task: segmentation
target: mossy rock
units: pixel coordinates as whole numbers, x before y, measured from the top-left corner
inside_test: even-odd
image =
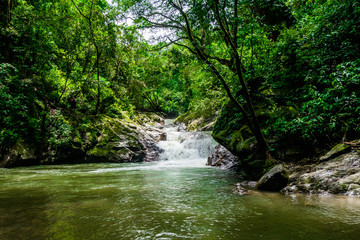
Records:
[[[164,118],[155,113],[151,112],[144,112],[137,114],[137,116],[135,118],[136,122],[142,125],[146,124],[151,125],[162,124],[162,126],[165,122]]]
[[[45,155],[41,160],[41,164],[64,164],[79,163],[83,162],[83,161],[85,157],[85,151],[81,146],[81,144],[77,143],[76,142],[74,147],[74,144],[68,144],[60,146],[59,146],[55,149],[54,150],[47,153]]]
[[[38,158],[35,154],[35,149],[24,143],[20,141],[16,144],[5,154],[0,156],[0,167],[8,168],[22,166],[27,166],[36,165],[40,163],[40,162]]]
[[[145,152],[141,150],[136,152],[126,147],[122,146],[121,146],[117,143],[111,142],[101,147],[96,147],[87,152],[87,157],[88,161],[93,162],[112,162],[116,163],[131,162],[137,162],[142,161],[142,160],[145,156]]]
[[[343,154],[347,153],[351,151],[351,147],[348,145],[344,144],[340,143],[342,144],[338,144],[335,146],[328,152],[323,156],[320,159],[320,161],[326,161],[334,158]]]
[[[95,124],[97,131],[97,144],[92,148],[88,150],[86,154],[89,161],[94,162],[136,162],[141,161],[145,156],[145,146],[141,143],[140,139],[141,137],[137,125],[133,122],[124,121],[123,119],[116,119],[105,116],[102,116]]]
[[[251,151],[251,145],[252,147],[256,143],[255,139],[252,135],[250,130],[247,125],[242,125],[239,130],[235,130],[230,126],[229,126],[225,129],[217,133],[213,132],[212,135],[215,140],[228,149],[234,154],[238,156]]]
[[[48,141],[48,143],[37,147],[28,147],[32,145],[19,142],[0,156],[0,167],[9,167],[26,166],[44,164],[66,164],[96,162],[135,162],[142,161],[157,160],[160,149],[156,146],[155,141],[146,131],[147,130],[132,120],[124,113],[122,118],[113,118],[105,115],[89,116],[82,116],[74,114],[64,117],[69,130],[66,135],[62,136],[57,132],[53,132],[55,136],[61,136],[58,138],[52,137],[57,141]],[[153,114],[146,114],[148,119],[152,121],[161,121],[160,117]],[[151,152],[151,157],[146,156]]]
[[[199,117],[201,118],[198,118],[192,121],[190,121],[187,127],[188,130],[192,131],[196,130],[200,128],[204,125],[205,122],[203,117]]]
[[[243,118],[241,113],[235,108],[231,102],[223,108],[220,116],[215,124],[212,135],[215,140],[229,150],[233,154],[238,157],[240,166],[238,167],[242,169],[244,177],[248,179],[258,179],[263,173],[266,161],[257,150],[256,144],[256,140],[247,124]],[[268,111],[259,109],[258,114],[268,116]]]
[[[187,130],[194,131],[199,131],[206,130],[204,131],[212,130],[215,122],[219,113],[218,109],[217,104],[209,104],[205,105],[201,108],[194,110],[190,110],[180,115],[175,119],[174,123],[179,124],[185,124]]]
[[[256,185],[256,188],[260,190],[269,191],[279,191],[284,188],[287,184],[289,179],[289,175],[288,172],[283,165],[280,164],[275,166],[271,169],[264,175],[260,178]]]
[[[143,136],[138,125],[129,118],[128,117],[118,118],[114,118],[103,115],[99,115],[84,119],[77,127],[74,141],[67,146],[55,149],[52,158],[48,158],[44,163],[79,163],[102,162],[135,162],[142,161],[146,154],[144,145],[140,140]]]

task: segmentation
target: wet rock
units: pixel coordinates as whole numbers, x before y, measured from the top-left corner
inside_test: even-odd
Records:
[[[182,132],[186,131],[186,127],[185,123],[181,123],[181,125],[180,123],[177,129],[177,131]]]
[[[67,144],[63,145],[60,146],[55,149],[51,149],[50,151],[43,154],[43,156],[40,156],[41,161],[39,162],[42,164],[63,164],[80,163],[83,161],[86,155],[84,148],[82,148],[81,143],[77,142],[78,141],[74,141]]]
[[[280,191],[283,193],[310,193],[313,189],[313,184],[302,184],[294,185],[292,184],[287,186]]]
[[[216,121],[213,121],[200,128],[200,131],[212,131]]]
[[[256,190],[256,181],[244,181],[236,184],[236,190],[235,188],[234,193],[236,193],[240,195],[246,195],[254,193],[253,189],[254,190]]]
[[[239,183],[237,183],[242,187],[249,190],[255,190],[256,188],[256,186],[257,182],[255,181],[244,181]]]
[[[330,159],[334,158],[342,154],[347,153],[351,151],[351,147],[348,145],[344,144],[340,143],[342,144],[338,144],[335,146],[328,152],[323,156],[320,159],[320,161],[326,161]]]
[[[356,190],[360,188],[360,153],[356,152],[350,152],[333,158],[329,160],[316,165],[312,164],[308,169],[306,166],[290,169],[290,184],[284,190],[284,192],[289,193],[299,192],[304,193],[326,193],[337,194],[356,195],[360,195],[360,191]]]
[[[360,188],[355,188],[357,189],[350,190],[345,193],[345,195],[352,196],[360,196]]]
[[[163,132],[160,134],[160,136],[159,141],[163,141],[167,140],[167,134]]]
[[[146,162],[150,162],[159,160],[160,153],[164,152],[163,151],[156,143],[158,141],[154,141],[153,139],[147,137],[142,139],[142,143],[144,144],[145,148],[145,155],[143,159],[142,160]],[[166,134],[165,135],[166,137]]]
[[[239,194],[240,195],[244,195],[248,194],[248,190],[245,188],[239,183],[236,185],[236,188],[234,192]]]
[[[279,191],[285,187],[287,187],[286,186],[288,182],[288,173],[284,167],[283,165],[279,164],[274,167],[270,170],[264,175],[260,178],[256,185],[256,188],[260,190],[269,191]]]
[[[49,144],[36,150],[29,147],[24,144],[19,143],[11,149],[5,154],[0,157],[0,167],[9,167],[26,166],[42,164],[68,164],[81,163],[104,162],[116,162],[114,163],[127,162],[154,161],[159,160],[159,155],[162,150],[157,146],[157,142],[166,139],[166,134],[157,128],[150,126],[141,126],[127,118],[114,118],[100,115],[95,117],[87,119],[85,123],[80,126],[77,126],[71,137],[62,140],[59,144],[53,145]],[[75,127],[79,119],[74,119]]]
[[[231,153],[231,152],[221,145],[217,145],[212,153],[208,156],[208,160],[207,165],[212,166],[216,166],[223,170],[235,170],[238,166],[238,158]]]
[[[157,128],[151,127],[147,127],[146,129],[146,133],[153,139],[157,142],[161,141],[165,141],[167,138],[167,137],[166,133]]]
[[[92,127],[93,127],[92,131],[96,131],[98,136],[94,144],[86,148],[86,155],[83,162],[113,162],[117,163],[128,162],[154,161],[158,160],[161,149],[157,146],[156,142],[166,139],[166,134],[156,127],[148,125],[142,126],[128,120],[112,118],[105,116],[93,123]]]
[[[164,126],[165,122],[164,118],[161,117],[155,113],[151,112],[141,112],[143,113],[138,113],[137,118],[138,123],[143,126],[148,125],[154,126],[159,124]]]
[[[18,142],[17,144],[10,149],[7,153],[2,156],[0,156],[0,167],[8,168],[22,166],[29,166],[39,164],[39,160],[36,158],[35,154],[35,150],[29,146],[21,142]]]

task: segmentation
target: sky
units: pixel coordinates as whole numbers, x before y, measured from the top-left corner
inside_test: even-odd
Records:
[[[163,29],[141,29],[143,30],[139,30],[139,32],[144,38],[146,40],[151,44],[155,44],[159,42],[151,38],[155,36],[165,35],[166,33],[167,32]],[[127,17],[126,21],[123,21],[129,26],[133,25],[133,21],[131,18],[131,16],[130,16],[128,17]],[[117,6],[117,1],[115,0],[106,0],[110,6]],[[121,23],[123,23],[122,21]]]

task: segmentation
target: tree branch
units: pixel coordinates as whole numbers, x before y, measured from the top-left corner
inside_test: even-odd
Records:
[[[173,44],[174,44],[183,39],[188,39],[184,37],[181,37],[175,40],[171,40],[168,36],[167,38],[169,42],[169,43],[166,44],[158,48],[152,49],[156,51],[162,50],[162,49],[172,45]]]
[[[78,11],[85,19],[89,19],[91,17],[88,17],[84,14],[82,12],[74,1],[75,0],[71,0],[74,5]]]

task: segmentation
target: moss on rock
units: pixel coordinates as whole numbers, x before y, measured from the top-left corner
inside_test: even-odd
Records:
[[[104,115],[90,116],[82,117],[84,116],[71,115],[66,118],[67,131],[65,135],[60,132],[54,132],[53,141],[48,141],[46,145],[38,149],[32,148],[20,142],[11,148],[7,153],[0,156],[0,167],[10,167],[43,164],[62,164],[100,162],[127,162],[152,161],[157,159],[160,150],[155,143],[157,135],[153,132],[155,136],[150,136],[146,131],[152,127],[143,128],[137,122],[132,120],[125,114],[120,118],[114,118]],[[161,122],[162,118],[153,114],[146,114],[148,121],[157,121]],[[151,157],[146,156],[150,153]],[[157,133],[162,134],[159,130]]]
[[[256,150],[256,140],[251,131],[244,120],[241,113],[230,103],[224,106],[220,115],[215,124],[212,135],[215,140],[219,143],[225,147],[233,154],[238,157],[239,161],[239,168],[241,168],[245,176],[250,179],[258,179],[262,175],[265,164],[265,159],[261,159],[258,152]],[[263,113],[260,109],[258,113]]]
[[[351,147],[348,145],[340,143],[335,146],[328,152],[323,156],[320,159],[320,161],[326,161],[334,158],[342,154],[347,153],[351,151]]]

